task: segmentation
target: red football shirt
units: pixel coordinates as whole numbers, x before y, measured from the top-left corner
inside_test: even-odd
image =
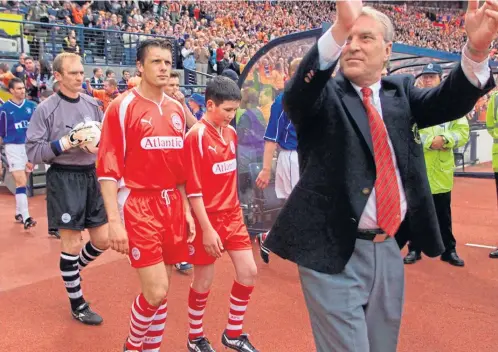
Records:
[[[176,187],[176,185],[185,183],[185,176],[183,168],[185,125],[184,111],[182,105],[166,95],[163,96],[162,103],[158,104],[141,96],[135,88],[122,94],[111,103],[105,113],[97,161],[97,173],[99,180],[110,179],[119,182],[120,187],[125,186],[132,189],[168,189]]]
[[[236,155],[237,135],[235,129],[231,126],[221,129],[221,133],[208,121],[203,118],[188,131],[185,140],[185,171],[187,176],[186,191],[188,197],[202,196],[207,213],[233,209],[240,206],[237,189],[237,164]]]

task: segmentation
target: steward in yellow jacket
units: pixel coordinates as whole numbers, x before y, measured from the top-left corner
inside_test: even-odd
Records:
[[[453,149],[465,145],[469,139],[469,125],[466,116],[460,119],[420,130],[420,137],[423,147],[428,178],[440,228],[442,239],[446,249],[440,259],[454,266],[464,266],[464,261],[456,254],[456,241],[452,231],[451,206],[451,191],[453,187],[454,168],[455,166]],[[431,88],[441,84],[442,68],[438,63],[431,63],[424,67],[422,72],[419,76],[420,87]],[[404,260],[404,264],[412,264],[421,259],[421,250],[416,243],[410,242],[408,246],[408,253]]]
[[[492,154],[492,165],[493,167],[496,185],[497,199],[498,197],[498,116],[497,112],[498,106],[498,92],[494,92],[488,100],[488,104],[486,116],[486,124],[487,130],[493,139]],[[490,258],[498,259],[498,248],[489,254]]]

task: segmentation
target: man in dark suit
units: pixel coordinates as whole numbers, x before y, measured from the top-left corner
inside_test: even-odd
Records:
[[[457,119],[472,109],[477,100],[495,86],[488,65],[488,49],[498,30],[498,5],[490,1],[480,8],[477,1],[469,1],[465,22],[468,40],[463,49],[462,59],[442,84],[432,89],[414,88],[414,76],[394,75],[381,78],[381,73],[390,56],[394,34],[393,25],[387,16],[371,8],[363,7],[361,1],[337,1],[337,20],[306,55],[294,76],[284,90],[284,106],[297,130],[301,178],[280,213],[264,245],[277,255],[297,263],[318,352],[396,352],[404,295],[404,271],[400,248],[409,240],[416,242],[427,256],[436,257],[444,251],[424,162],[424,157],[418,129]],[[341,72],[334,78],[330,77],[340,57]]]

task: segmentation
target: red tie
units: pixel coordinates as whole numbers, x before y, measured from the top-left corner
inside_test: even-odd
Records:
[[[399,228],[401,219],[400,197],[393,159],[388,142],[388,136],[386,128],[377,110],[371,102],[372,92],[371,88],[362,88],[361,91],[363,95],[363,102],[368,116],[371,134],[373,142],[374,156],[376,168],[376,179],[375,184],[377,215],[377,222],[379,226],[388,235],[394,236]]]

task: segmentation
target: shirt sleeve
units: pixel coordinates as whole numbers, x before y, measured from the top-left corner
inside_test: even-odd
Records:
[[[106,94],[104,90],[98,89],[94,89],[92,93],[92,96],[97,99],[103,102],[105,98]]]
[[[1,107],[0,108],[0,137],[4,138],[6,135],[6,122],[7,118],[5,110]]]
[[[491,75],[489,65],[489,56],[483,61],[479,63],[476,62],[467,57],[464,50],[462,50],[461,61],[462,70],[467,78],[472,84],[478,88],[483,87],[489,79]]]
[[[442,134],[446,138],[447,142],[444,147],[448,149],[458,148],[464,146],[468,142],[470,135],[470,129],[468,121],[465,116],[457,120],[451,122],[449,126],[449,130]]]
[[[188,133],[185,140],[185,160],[186,184],[186,189],[187,197],[198,197],[202,196],[202,177],[201,177],[203,153],[202,140],[204,129],[202,128],[198,128]]]
[[[29,161],[35,164],[50,164],[51,160],[62,153],[62,148],[59,140],[50,141],[49,139],[51,131],[51,128],[48,124],[46,115],[46,109],[40,107],[34,111],[29,123],[26,135],[26,152]]]
[[[99,146],[97,161],[97,172],[98,180],[112,180],[118,182],[122,178],[124,170],[124,161],[125,147],[123,138],[124,136],[124,116],[122,122],[120,116],[121,113],[126,114],[126,111],[120,112],[120,105],[118,101],[114,101],[108,108],[104,118]]]
[[[264,140],[268,141],[277,142],[278,136],[279,130],[278,132],[279,119],[282,113],[283,113],[282,104],[279,104],[277,100],[272,104],[271,109],[270,116],[268,124],[265,132],[264,139]]]
[[[324,71],[328,69],[338,60],[340,56],[342,51],[342,47],[338,45],[333,36],[330,28],[330,29],[320,37],[318,41],[319,63],[320,70]]]

